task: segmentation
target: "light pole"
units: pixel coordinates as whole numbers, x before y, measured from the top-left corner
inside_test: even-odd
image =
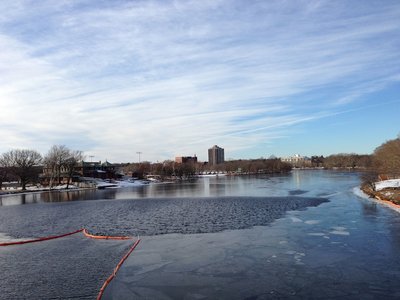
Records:
[[[142,153],[143,152],[137,151],[139,152],[135,152],[138,154],[139,160],[139,165],[141,161],[140,158],[140,157]]]

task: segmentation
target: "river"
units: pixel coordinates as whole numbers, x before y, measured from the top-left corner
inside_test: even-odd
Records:
[[[105,292],[104,299],[279,299],[283,298],[304,299],[336,298],[347,299],[394,299],[400,297],[400,288],[397,283],[400,273],[400,214],[355,194],[353,189],[359,185],[359,173],[316,170],[296,170],[287,175],[248,177],[209,177],[190,182],[150,185],[130,188],[29,194],[2,197],[0,209],[0,239],[28,238],[65,233],[84,227],[94,234],[119,235],[140,235],[142,240]],[[51,298],[70,298],[93,299],[106,278],[130,244],[123,241],[92,241],[79,235],[64,239],[20,246],[0,247],[1,299],[20,298],[40,299]]]

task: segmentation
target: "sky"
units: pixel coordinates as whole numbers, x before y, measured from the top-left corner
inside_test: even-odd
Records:
[[[400,130],[400,2],[396,0],[313,1],[279,0],[261,1],[217,0],[187,1],[171,0],[149,1],[63,1],[59,0],[25,1],[0,1],[0,136],[0,153],[15,149],[34,149],[45,155],[52,145],[65,145],[73,150],[80,150],[93,160],[117,162],[136,162],[140,159],[153,162],[197,154],[198,160],[207,161],[207,149],[216,144],[225,149],[225,159],[299,155],[328,155],[336,153],[370,153],[386,140],[396,138]]]

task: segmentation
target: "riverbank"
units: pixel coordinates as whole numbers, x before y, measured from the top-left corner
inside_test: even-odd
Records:
[[[3,190],[0,191],[0,196],[9,196],[23,194],[30,194],[48,192],[61,192],[76,191],[92,189],[96,189],[98,187],[78,187],[71,185],[68,188],[64,187],[58,187],[58,186],[53,188],[43,187],[34,188],[23,190],[21,189]]]
[[[3,190],[0,190],[0,196],[10,196],[22,194],[47,193],[45,192],[67,192],[89,190],[101,189],[110,188],[119,188],[135,186],[142,186],[151,183],[151,181],[145,180],[108,180],[104,180],[92,178],[88,184],[88,181],[78,184],[80,185],[73,184],[69,184],[67,187],[67,184],[59,185],[51,187],[52,188],[41,186],[30,186],[23,190],[20,188],[15,188]]]
[[[386,188],[376,191],[377,190],[374,191],[370,186],[366,185],[362,185],[360,188],[362,192],[363,192],[368,196],[375,199],[381,203],[394,209],[399,212],[400,212],[400,189],[396,188]]]

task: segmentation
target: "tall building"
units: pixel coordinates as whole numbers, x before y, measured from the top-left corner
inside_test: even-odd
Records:
[[[208,149],[208,161],[209,165],[214,165],[219,164],[224,162],[224,149],[219,147],[216,145],[215,144],[212,148]]]

